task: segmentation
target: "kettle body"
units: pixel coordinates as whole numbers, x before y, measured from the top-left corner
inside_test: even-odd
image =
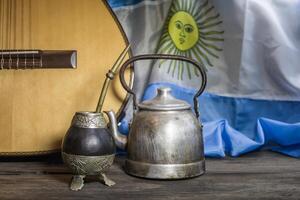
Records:
[[[125,169],[127,173],[137,176],[156,179],[177,179],[193,177],[203,174],[205,170],[205,166],[203,149],[202,128],[191,109],[181,110],[163,110],[159,111],[155,110],[145,110],[141,109],[134,117],[129,134],[128,141],[127,152],[128,156],[125,162]],[[168,88],[159,88],[157,93],[172,92]]]

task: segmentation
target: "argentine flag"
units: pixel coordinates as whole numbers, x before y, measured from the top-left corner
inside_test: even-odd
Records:
[[[132,45],[134,55],[149,53],[164,53],[187,56],[196,60],[206,67],[208,78],[208,84],[205,92],[200,98],[200,108],[201,120],[204,124],[204,139],[206,156],[223,157],[227,155],[238,156],[262,148],[270,149],[295,157],[300,157],[300,15],[300,0],[172,0],[161,0],[157,1],[143,0],[108,0],[122,25]],[[193,66],[181,62],[169,61],[160,62],[136,63],[134,88],[139,101],[153,98],[158,87],[167,86],[172,88],[174,96],[188,102],[192,105],[193,96],[200,85],[201,78]],[[132,107],[129,103],[120,129],[124,132],[128,132],[128,124],[132,116]]]

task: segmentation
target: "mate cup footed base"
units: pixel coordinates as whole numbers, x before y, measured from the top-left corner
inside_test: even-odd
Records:
[[[64,162],[72,172],[74,174],[70,184],[70,189],[76,191],[80,190],[83,188],[84,184],[84,179],[87,175],[98,176],[100,182],[110,187],[111,186],[115,185],[115,182],[109,179],[104,173],[113,163],[114,158],[115,156],[114,154],[110,155],[94,156],[85,156],[69,154],[62,152],[62,157]]]
[[[126,159],[125,164],[125,170],[128,174],[139,177],[153,179],[164,179],[168,180],[177,179],[185,179],[199,176],[205,173],[205,162],[204,160],[192,163],[182,164],[154,164],[139,162]]]
[[[83,175],[74,175],[72,178],[70,185],[70,189],[74,191],[78,191],[82,189],[84,185],[84,178],[87,176]],[[105,185],[110,187],[116,184],[115,183],[115,182],[109,179],[105,174],[101,173],[99,176],[99,181],[103,183]]]

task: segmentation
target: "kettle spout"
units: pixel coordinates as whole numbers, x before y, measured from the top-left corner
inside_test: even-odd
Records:
[[[127,136],[120,134],[117,127],[117,121],[115,113],[111,110],[112,111],[104,112],[108,115],[110,122],[110,128],[112,136],[114,139],[116,146],[121,149],[124,150],[126,149],[127,141]]]

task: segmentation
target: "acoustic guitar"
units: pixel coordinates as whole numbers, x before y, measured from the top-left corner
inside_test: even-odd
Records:
[[[123,32],[106,1],[94,0],[0,0],[0,155],[28,155],[48,153],[59,150],[62,138],[70,125],[73,114],[77,111],[95,111],[102,84],[108,71],[127,44],[127,40]],[[122,110],[127,96],[116,79],[108,93],[104,109]]]

